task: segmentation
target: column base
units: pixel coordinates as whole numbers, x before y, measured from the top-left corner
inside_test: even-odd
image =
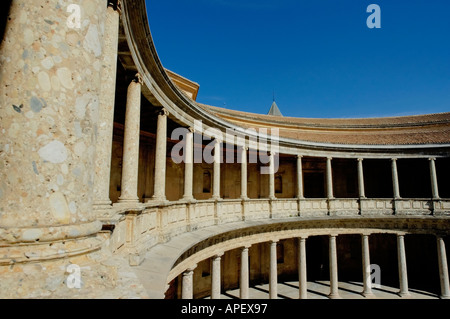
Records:
[[[398,292],[398,295],[402,298],[407,298],[411,297],[410,293],[408,292]]]
[[[442,295],[438,297],[441,299],[450,299],[450,294],[448,295]]]
[[[190,203],[198,201],[192,196],[183,196],[181,200],[181,201],[190,202]]]
[[[338,294],[340,293],[330,293],[328,296],[329,299],[342,299],[342,297]]]
[[[246,196],[241,196],[240,199],[243,200],[249,200],[250,198]]]
[[[219,196],[214,196],[210,199],[216,200],[214,201],[219,201],[224,200]]]
[[[160,203],[168,202],[168,201],[165,196],[163,197],[151,197],[151,198],[146,200],[146,203],[151,202],[162,202]]]
[[[375,294],[374,294],[371,292],[361,292],[361,295],[364,297],[368,299],[372,299],[376,298]]]
[[[139,198],[120,198],[120,196],[117,203],[121,203],[120,204],[124,203],[128,204],[129,203],[139,203]]]

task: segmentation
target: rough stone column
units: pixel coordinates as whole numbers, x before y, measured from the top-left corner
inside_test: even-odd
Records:
[[[400,195],[399,184],[397,166],[397,158],[393,158],[391,164],[392,173],[393,189],[394,198],[398,199],[401,198]]]
[[[435,161],[436,159],[434,158],[430,158],[429,161],[430,171],[431,187],[432,191],[432,195],[433,199],[437,199],[441,198],[439,196],[438,184],[436,170]]]
[[[298,155],[297,158],[297,198],[300,199],[304,199],[303,181],[302,166],[302,155]]]
[[[166,173],[166,162],[167,140],[167,118],[169,114],[167,110],[163,108],[158,112],[157,127],[156,140],[155,163],[154,188],[154,194],[151,200],[158,201],[165,201],[166,199],[165,193]]]
[[[217,200],[221,198],[220,193],[220,180],[221,158],[221,141],[218,139],[215,140],[214,149],[214,154],[213,175],[213,194],[212,198]]]
[[[135,203],[139,202],[139,198],[137,194],[138,184],[139,156],[140,123],[141,95],[141,90],[142,80],[140,75],[136,73],[136,76],[128,87],[125,120],[123,155],[121,190],[121,194],[118,200],[119,203]]]
[[[189,201],[194,199],[193,194],[193,158],[194,154],[193,147],[193,136],[194,132],[193,128],[189,128],[189,130],[186,135],[186,140],[185,153],[186,151],[184,162],[185,160],[184,183],[184,194],[183,199]]]
[[[299,270],[298,268],[299,274],[299,298],[302,299],[307,299],[307,274],[306,253],[306,238],[304,237],[300,237],[299,240]]]
[[[241,199],[248,199],[247,192],[247,152],[248,148],[244,146],[241,149]]]
[[[362,294],[366,297],[370,297],[373,296],[372,289],[371,271],[370,266],[370,261],[369,240],[369,235],[363,234],[362,237],[362,256],[363,278],[363,284],[364,286]]]
[[[362,157],[357,159],[358,163],[358,183],[359,197],[362,198],[366,198],[365,193],[364,179],[363,166],[363,161]]]
[[[224,254],[219,254],[212,257],[212,273],[211,294],[211,299],[220,299],[221,297],[221,256]]]
[[[333,190],[332,168],[332,162],[331,164],[332,158],[333,157],[327,157],[326,168],[327,186],[327,198],[330,199],[334,199]]]
[[[102,76],[100,89],[99,112],[99,122],[97,132],[96,159],[95,164],[94,203],[94,208],[100,216],[112,207],[109,195],[112,144],[113,134],[114,112],[115,99],[116,79],[118,40],[120,8],[120,1],[118,6],[109,2],[106,12],[106,16],[104,38],[104,51],[102,65]]]
[[[449,277],[447,260],[445,243],[442,236],[437,236],[438,261],[439,266],[439,270],[441,289],[441,294],[440,298],[443,299],[450,299]]]
[[[194,266],[187,269],[182,275],[182,299],[193,299],[193,277],[194,271],[197,266],[198,265],[194,265]]]
[[[400,287],[399,295],[403,297],[405,296],[409,296],[408,283],[406,258],[404,240],[404,235],[397,235],[397,241],[398,263]]]
[[[269,159],[269,199],[276,199],[275,194],[275,186],[274,161],[274,155],[276,155],[272,152],[270,152]]]
[[[338,290],[338,271],[337,260],[336,235],[330,235],[329,238],[329,257],[330,279],[330,291],[329,298],[333,299],[340,298]]]
[[[98,121],[103,46],[102,42],[105,20],[106,2],[101,0],[91,0],[89,6],[81,3],[82,23],[79,28],[68,26],[66,22],[70,14],[66,12],[67,5],[55,0],[41,1],[13,0],[10,4],[3,40],[0,47],[0,94],[1,98],[0,119],[0,298],[27,298],[31,296],[49,296],[51,289],[64,288],[65,271],[71,257],[76,254],[87,260],[85,255],[100,248],[101,241],[95,236],[101,229],[101,223],[95,220],[93,213],[96,140]]]
[[[241,259],[240,278],[240,299],[249,299],[249,246],[246,246],[242,248],[241,253]]]
[[[269,295],[270,299],[276,299],[278,298],[277,287],[278,283],[277,282],[278,273],[277,272],[277,241],[271,241],[270,246],[270,268],[269,291]]]

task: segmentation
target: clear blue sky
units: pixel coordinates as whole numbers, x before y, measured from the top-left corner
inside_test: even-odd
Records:
[[[274,89],[276,101],[283,115],[299,117],[333,117],[337,118],[391,116],[446,112],[450,110],[450,0],[209,0],[147,0],[149,23],[159,57],[165,67],[200,84],[197,102],[244,111],[265,114],[270,108]],[[368,4],[379,4],[381,11],[381,29],[369,29],[366,24]]]

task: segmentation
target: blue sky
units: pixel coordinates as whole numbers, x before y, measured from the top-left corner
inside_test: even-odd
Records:
[[[151,31],[159,57],[165,67],[200,84],[197,102],[243,111],[266,114],[270,107],[274,90],[277,104],[284,116],[338,118],[392,116],[445,112],[450,111],[450,0],[444,0],[270,0],[147,0],[147,9]],[[366,24],[368,4],[379,4],[381,11],[381,29],[369,29]]]

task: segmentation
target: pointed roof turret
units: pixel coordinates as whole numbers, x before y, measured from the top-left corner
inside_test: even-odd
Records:
[[[283,116],[278,107],[275,101],[276,100],[274,100],[268,113],[268,115],[279,116]]]

